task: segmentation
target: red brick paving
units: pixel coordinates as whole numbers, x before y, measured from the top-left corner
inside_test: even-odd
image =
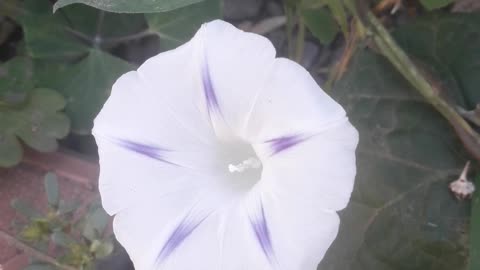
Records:
[[[59,153],[44,155],[36,153],[29,153],[25,159],[25,163],[11,169],[0,169],[0,230],[12,235],[16,234],[10,223],[17,217],[15,212],[10,205],[11,200],[15,198],[21,199],[42,210],[47,204],[43,183],[43,176],[48,171],[55,171],[59,176],[59,180],[61,199],[66,200],[80,200],[86,204],[96,195],[91,189],[95,186],[98,173],[98,167],[94,162],[90,162],[72,155],[59,152]],[[9,245],[0,239],[0,270],[20,270],[24,268],[28,262],[28,257],[21,251]]]

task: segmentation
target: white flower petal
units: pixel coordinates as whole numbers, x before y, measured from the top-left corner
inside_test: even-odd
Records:
[[[193,46],[189,43],[177,49],[161,54],[150,59],[139,68],[138,72],[130,72],[120,77],[114,85],[110,96],[102,110],[95,120],[94,135],[115,135],[120,138],[134,138],[154,142],[162,142],[164,147],[175,148],[180,146],[197,148],[205,144],[211,144],[214,139],[204,105],[198,102],[198,95],[202,95],[202,88],[196,65],[190,61],[194,54]]]
[[[256,143],[281,137],[295,135],[306,136],[313,134],[326,128],[330,125],[345,119],[345,112],[342,107],[326,94],[318,85],[308,72],[302,67],[296,63],[287,59],[279,58],[275,60],[274,66],[267,81],[259,95],[250,117],[247,127],[247,138],[252,142]]]
[[[204,25],[195,38],[203,54],[203,72],[204,78],[208,83],[207,89],[214,98],[210,103],[211,115],[218,135],[223,135],[223,131],[217,132],[223,128],[227,128],[237,136],[241,136],[241,134],[257,96],[262,89],[266,79],[273,65],[276,52],[270,41],[262,36],[242,31],[228,23],[217,20]]]
[[[270,155],[268,143],[263,145],[256,145],[259,155],[264,161],[261,184],[264,190],[270,192],[283,201],[293,204],[304,205],[310,205],[308,209],[321,210],[333,212],[343,209],[348,203],[353,186],[356,172],[355,156],[354,152],[358,142],[358,133],[345,118],[344,121],[332,127],[306,139],[294,146],[274,155]]]
[[[358,139],[356,131],[348,122],[344,110],[321,90],[306,70],[288,59],[276,59],[272,44],[263,37],[243,32],[222,21],[215,21],[203,26],[193,39],[182,47],[151,58],[136,71],[125,74],[114,85],[111,96],[95,121],[94,133],[99,149],[101,171],[99,185],[104,207],[108,213],[115,215],[114,230],[118,239],[130,255],[137,269],[161,269],[278,270],[314,269],[336,236],[339,221],[336,212],[348,203],[355,173],[355,149]],[[259,158],[263,164],[261,180],[254,186],[255,167],[251,165]],[[249,176],[243,180],[238,174]]]

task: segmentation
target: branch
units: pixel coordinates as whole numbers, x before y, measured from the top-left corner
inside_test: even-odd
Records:
[[[41,261],[52,264],[53,265],[62,270],[77,270],[76,268],[69,266],[61,264],[54,258],[47,255],[21,242],[12,236],[2,230],[0,230],[0,238],[4,240],[9,244],[15,246],[16,248],[21,250],[27,254],[32,256]]]
[[[415,89],[449,121],[466,148],[476,159],[480,161],[480,136],[458,112],[454,107],[441,97],[441,90],[433,82],[429,80],[425,73],[415,64],[395,41],[374,14],[363,6],[361,1],[350,0],[346,0],[347,5],[358,19],[360,27],[366,30],[367,35],[371,36],[375,44],[379,50],[402,75],[413,85]]]

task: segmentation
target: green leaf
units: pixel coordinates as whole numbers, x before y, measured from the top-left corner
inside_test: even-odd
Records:
[[[75,244],[75,240],[70,236],[65,233],[60,231],[55,231],[51,236],[52,241],[56,244],[62,247],[69,247]]]
[[[0,109],[4,103],[4,105],[13,106],[20,104],[24,101],[28,93],[33,89],[32,76],[33,69],[31,61],[29,59],[22,57],[15,57],[7,62],[0,64]]]
[[[127,0],[58,0],[54,6],[54,12],[60,8],[76,3],[80,3],[84,4],[103,10],[112,12],[125,13],[144,13],[165,12],[169,11],[203,1],[201,0],[137,0],[135,1]]]
[[[45,152],[55,151],[58,145],[57,140],[66,136],[69,131],[69,120],[63,113],[57,112],[65,107],[65,102],[62,96],[53,90],[47,89],[34,89],[29,97],[28,103],[20,108],[3,110],[0,114],[0,150],[5,152],[0,152],[0,166],[11,166],[16,164],[21,159],[22,153],[21,146],[16,137],[20,138],[24,142],[31,147],[38,151]]]
[[[313,9],[303,10],[302,15],[304,19],[305,23],[308,28],[312,33],[320,42],[324,44],[328,44],[332,42],[338,33],[339,29],[337,24],[331,14],[324,8],[320,8],[318,9]]]
[[[180,45],[189,40],[200,27],[204,23],[221,17],[222,3],[220,0],[205,0],[202,2],[198,3],[173,11],[164,13],[150,14],[145,14],[150,30],[156,33],[161,39],[161,44],[164,49],[170,49]]]
[[[99,234],[95,229],[92,223],[90,222],[85,222],[84,227],[83,225],[82,236],[84,237],[90,241],[92,242],[98,239],[99,238]]]
[[[40,212],[30,206],[30,205],[23,201],[19,199],[13,199],[11,202],[11,206],[19,213],[24,216],[30,219],[40,218],[41,216]]]
[[[51,207],[56,207],[58,206],[59,198],[59,191],[58,180],[56,174],[51,172],[49,172],[45,175],[44,180],[44,184],[48,202]]]
[[[337,22],[341,29],[345,36],[348,32],[348,23],[347,14],[344,6],[342,2],[343,1],[335,0],[326,0],[326,2],[333,16]]]
[[[110,93],[112,85],[119,76],[135,68],[128,63],[103,51],[92,49],[86,57],[76,64],[72,65],[57,77],[51,77],[49,81],[43,81],[44,85],[57,89],[67,97],[67,102],[66,113],[69,115],[72,122],[72,131],[81,134],[89,134],[93,126],[93,119],[99,112]]]
[[[434,15],[419,19],[412,23],[406,25],[394,32],[400,45],[411,55],[416,59],[420,60],[429,66],[435,68],[440,77],[450,79],[442,81],[448,91],[448,95],[459,105],[466,107],[466,109],[471,110],[475,108],[476,104],[480,103],[480,93],[479,89],[480,83],[480,45],[480,18],[479,14],[434,14]]]
[[[77,5],[63,9],[55,15],[51,14],[51,3],[47,0],[25,0],[25,7],[29,12],[22,20],[28,52],[35,58],[35,77],[36,86],[56,89],[67,98],[66,112],[72,120],[72,131],[81,134],[89,134],[93,125],[93,119],[98,113],[109,94],[113,82],[122,74],[134,68],[130,64],[104,51],[132,35],[144,30],[146,26],[143,15],[122,15],[107,13],[82,5]]]
[[[99,207],[88,217],[88,219],[87,223],[90,223],[99,235],[102,234],[108,224],[110,220],[110,216],[107,214],[103,208]]]
[[[446,6],[454,2],[456,0],[420,0],[423,6],[429,10],[431,10],[441,8]]]
[[[91,245],[90,250],[93,254],[94,253],[96,258],[104,258],[112,254],[112,253],[114,249],[114,243],[111,241],[99,242],[101,241],[95,240]]]
[[[468,270],[475,270],[480,269],[480,192],[477,191],[473,195],[472,201],[472,205],[470,227],[470,257]],[[477,176],[475,183],[477,187],[480,185],[480,177]]]
[[[35,263],[36,264],[32,264],[22,269],[25,270],[53,270],[57,269],[53,266],[47,264]]]
[[[5,131],[0,128],[0,167],[11,167],[21,162],[23,154],[22,147],[20,143],[17,139],[15,135]],[[2,121],[0,116],[0,127]]]
[[[71,213],[78,209],[81,203],[78,201],[70,201],[66,202],[62,200],[59,203],[58,211],[59,215],[63,215]]]
[[[341,223],[339,235],[320,265],[320,269],[365,270],[400,270],[411,269],[460,270],[465,269],[468,251],[465,234],[469,217],[469,206],[467,202],[458,202],[449,192],[447,184],[457,178],[467,157],[460,152],[462,147],[452,129],[439,113],[430,106],[394,68],[382,57],[365,49],[358,52],[342,80],[335,85],[334,96],[346,109],[350,119],[361,135],[357,155],[357,175],[351,201],[346,209],[341,212]]]
[[[26,0],[24,6],[28,12],[21,18],[27,49],[32,57],[37,58],[62,60],[67,59],[75,59],[86,56],[92,48],[99,48],[111,45],[112,40],[134,34],[143,29],[146,24],[142,15],[121,15],[102,12],[86,6],[74,6],[63,9],[62,12],[53,15],[51,12],[51,3],[47,0]]]

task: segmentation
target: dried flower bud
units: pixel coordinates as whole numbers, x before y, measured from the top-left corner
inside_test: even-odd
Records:
[[[449,185],[450,190],[454,193],[455,197],[459,200],[464,200],[468,198],[471,198],[472,195],[475,190],[475,185],[471,182],[468,180],[467,176],[469,168],[470,162],[468,161],[465,166],[459,178],[453,182]]]

